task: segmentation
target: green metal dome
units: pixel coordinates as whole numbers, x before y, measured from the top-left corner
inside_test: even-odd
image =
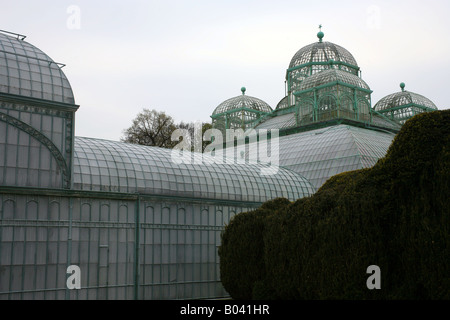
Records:
[[[405,90],[405,85],[402,81],[400,85],[402,91],[388,95],[378,101],[374,106],[374,110],[387,116],[391,119],[396,120],[401,123],[403,123],[410,118],[417,114],[424,112],[429,112],[438,110],[437,106],[429,99],[422,95]]]
[[[241,87],[242,95],[237,96],[226,100],[217,106],[212,115],[216,115],[224,113],[243,110],[243,109],[252,110],[262,113],[268,113],[272,112],[272,108],[268,104],[262,100],[251,96],[245,95],[246,87]]]
[[[338,67],[343,70],[357,75],[359,70],[358,64],[352,54],[344,48],[331,42],[322,42],[323,34],[318,34],[320,41],[306,46],[297,51],[291,60],[288,70],[295,68],[302,68],[303,73],[307,76],[311,75],[324,69],[330,69],[329,60],[334,60],[335,64],[334,68]]]
[[[360,69],[353,55],[347,50],[340,46],[330,42],[323,41],[324,34],[321,30],[317,35],[319,41],[303,47],[295,53],[291,60],[288,68],[286,72],[286,76],[288,99],[288,106],[293,106],[295,103],[294,93],[300,90],[301,83],[310,77],[325,70],[334,69],[342,71],[358,77]]]
[[[216,108],[211,116],[213,128],[221,130],[240,128],[245,129],[251,128],[265,115],[270,114],[273,110],[267,103],[260,99],[245,95],[246,87],[241,88],[242,95],[231,98],[223,102]]]

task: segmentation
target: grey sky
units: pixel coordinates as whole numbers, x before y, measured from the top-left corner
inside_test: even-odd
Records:
[[[323,25],[324,39],[342,46],[352,53],[362,70],[362,77],[373,90],[372,105],[388,94],[399,91],[399,82],[406,82],[406,89],[427,96],[442,110],[450,107],[447,90],[447,75],[450,70],[450,40],[450,20],[447,16],[450,11],[450,0],[408,1],[307,1],[279,0],[275,1],[253,0],[118,1],[49,0],[33,1],[16,0],[6,2],[2,0],[0,12],[1,29],[28,35],[26,40],[46,53],[57,62],[66,64],[63,70],[71,83],[79,109],[76,120],[76,135],[116,140],[120,139],[123,129],[127,128],[137,113],[145,107],[166,112],[178,121],[210,121],[210,114],[222,101],[240,94],[240,88],[245,85],[248,94],[264,100],[274,108],[284,94],[285,72],[293,55],[302,47],[316,41],[319,23]]]

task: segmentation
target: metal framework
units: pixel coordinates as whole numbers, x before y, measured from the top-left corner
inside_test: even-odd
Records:
[[[217,251],[223,226],[237,213],[255,209],[260,203],[198,200],[122,193],[16,188],[0,186],[0,262],[2,270],[0,274],[0,299],[142,299],[186,299],[224,297],[228,295],[220,283],[219,262]],[[81,290],[69,290],[66,285],[67,275],[66,270],[69,265],[78,265],[81,271]]]
[[[327,121],[336,118],[344,118],[363,121],[370,122],[370,95],[372,92],[367,84],[359,77],[348,72],[336,69],[328,69],[315,74],[309,77],[301,83],[297,91],[294,93],[297,98],[296,104],[297,108],[297,125],[303,125],[315,122]]]

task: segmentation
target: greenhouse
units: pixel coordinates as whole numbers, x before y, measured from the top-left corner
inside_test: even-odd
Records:
[[[293,57],[286,71],[286,91],[277,106],[273,108],[261,99],[246,94],[246,88],[242,86],[240,94],[217,105],[211,116],[213,127],[221,132],[230,129],[257,132],[257,139],[248,141],[239,157],[247,161],[263,137],[259,133],[274,130],[277,134],[269,135],[268,152],[278,159],[277,168],[269,174],[260,174],[272,164],[265,161],[196,162],[197,157],[207,161],[211,155],[184,151],[191,161],[179,163],[173,160],[174,150],[75,136],[75,116],[78,109],[71,86],[63,71],[64,65],[56,62],[39,49],[25,41],[25,36],[0,30],[0,299],[208,299],[228,297],[220,281],[218,248],[224,227],[236,213],[254,210],[267,201],[281,197],[292,201],[313,195],[329,177],[342,172],[371,167],[385,155],[392,141],[404,122],[417,113],[435,110],[436,106],[425,97],[405,91],[388,96],[372,107],[371,88],[361,77],[360,68],[352,54],[339,45],[324,41],[322,30],[317,35],[319,40],[300,49]],[[71,266],[78,266],[80,286],[74,289],[69,284]]]
[[[183,299],[227,297],[220,281],[217,249],[224,225],[237,213],[255,209],[264,202],[277,197],[284,197],[293,200],[314,194],[313,185],[302,176],[287,169],[280,168],[276,174],[263,176],[258,174],[265,164],[225,164],[216,166],[205,163],[173,163],[171,150],[75,136],[74,131],[75,114],[78,108],[70,85],[62,70],[63,65],[55,62],[43,52],[25,41],[22,35],[0,32],[0,299]],[[70,266],[79,266],[81,287],[77,289],[69,288],[67,271]]]

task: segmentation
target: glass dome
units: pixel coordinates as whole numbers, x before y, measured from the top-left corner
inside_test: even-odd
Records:
[[[214,110],[213,115],[216,115],[229,112],[242,110],[243,108],[256,111],[262,113],[268,113],[272,112],[272,109],[267,103],[260,99],[246,95],[245,94],[246,88],[241,88],[242,95],[237,96],[224,101]]]
[[[317,35],[319,41],[306,46],[297,51],[291,60],[288,70],[297,69],[301,68],[300,75],[308,76],[325,69],[329,69],[331,67],[326,63],[331,60],[336,62],[334,67],[339,66],[339,69],[358,75],[359,68],[355,59],[349,51],[340,46],[330,42],[323,42],[324,33],[321,30]]]
[[[438,110],[437,106],[430,100],[422,95],[405,90],[405,84],[401,82],[400,86],[402,91],[388,95],[378,101],[374,106],[374,110],[387,116],[391,119],[396,120],[401,123],[403,123],[414,115],[424,112],[428,112]]]
[[[241,87],[242,95],[229,99],[223,102],[216,108],[211,116],[213,128],[223,131],[229,129],[235,129],[240,128],[245,130],[252,127],[264,116],[272,112],[272,108],[265,102],[257,98],[245,95],[246,87]]]
[[[290,62],[289,67],[286,72],[286,76],[288,99],[287,105],[290,106],[295,105],[295,100],[294,93],[299,91],[302,83],[306,79],[325,70],[336,69],[358,77],[360,68],[352,54],[344,48],[331,42],[323,42],[324,33],[321,30],[317,35],[319,41],[303,47],[295,53]]]
[[[75,103],[74,96],[69,82],[61,69],[60,64],[56,63],[47,55],[37,48],[23,40],[26,36],[17,35],[10,33],[6,34],[0,30],[0,92],[63,103],[71,104]]]
[[[341,70],[335,69],[329,69],[315,74],[309,77],[301,83],[298,89],[299,92],[326,84],[334,82],[338,82],[347,84],[356,87],[368,90],[370,89],[366,82],[359,77],[350,73]]]
[[[342,65],[343,70],[356,74],[359,70],[357,63],[352,54],[344,48],[331,42],[316,42],[302,48],[293,56],[289,65],[289,69],[308,64],[314,64],[320,62],[326,62],[330,60],[333,60]],[[312,73],[325,69],[324,68],[312,67]]]
[[[436,110],[438,109],[434,103],[430,100],[422,95],[404,90],[405,91],[398,92],[387,96],[381,99],[374,107],[375,111],[381,112],[389,109],[401,107],[407,105],[413,104],[423,108]]]

